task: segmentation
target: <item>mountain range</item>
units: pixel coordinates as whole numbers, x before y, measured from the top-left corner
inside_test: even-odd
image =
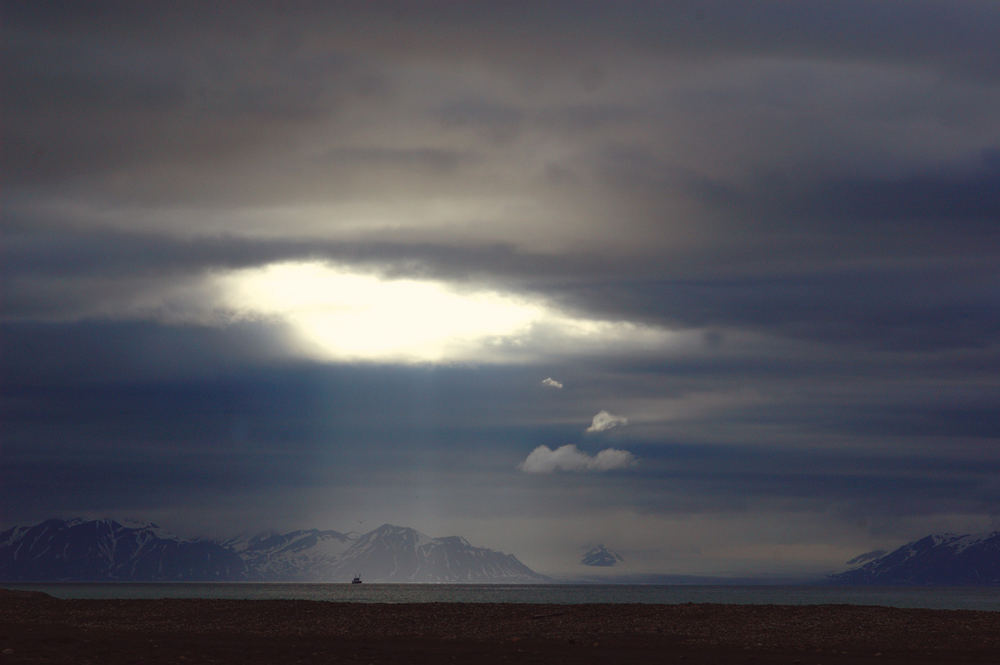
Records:
[[[548,579],[530,569],[512,555],[474,546],[461,537],[432,538],[410,528],[386,524],[365,534],[315,530],[273,532],[231,538],[220,541],[182,539],[151,523],[132,523],[113,520],[50,519],[32,526],[14,527],[0,533],[0,581],[200,581],[345,582],[360,574],[367,581],[390,582],[505,583],[538,583]]]
[[[552,580],[531,570],[513,555],[474,546],[461,537],[431,538],[411,528],[386,524],[364,534],[316,529],[252,534],[215,541],[183,539],[151,523],[112,520],[50,519],[35,525],[14,527],[0,533],[0,581],[206,581],[345,582],[360,574],[365,581],[427,583],[538,583]],[[887,553],[876,551],[859,555],[848,562],[849,570],[828,577],[828,582],[847,585],[1000,585],[1000,532],[975,535],[929,535]],[[600,545],[585,553],[582,564],[607,568],[621,561],[620,555]],[[656,583],[693,583],[670,580]]]
[[[854,558],[849,563],[855,566],[847,571],[831,576],[830,581],[840,584],[883,585],[1000,585],[1000,531],[986,534],[961,535],[953,534],[930,535],[906,544],[889,553],[874,552]]]

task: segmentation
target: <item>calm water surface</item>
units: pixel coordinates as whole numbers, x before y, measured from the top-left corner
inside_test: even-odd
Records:
[[[215,598],[238,599],[303,599],[334,602],[395,603],[453,602],[574,604],[587,603],[645,603],[668,604],[694,603],[747,604],[835,604],[876,605],[911,608],[964,609],[1000,611],[1000,587],[848,587],[814,586],[574,585],[535,585],[351,584],[175,583],[59,583],[55,584],[0,584],[4,587],[42,591],[60,598]]]

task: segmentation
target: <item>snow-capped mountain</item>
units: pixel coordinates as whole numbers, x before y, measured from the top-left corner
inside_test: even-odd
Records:
[[[339,560],[352,541],[349,535],[330,530],[322,531],[313,529],[293,531],[285,534],[270,532],[248,537],[239,537],[226,540],[220,544],[231,549],[242,558],[246,565],[248,579],[302,581],[319,579],[330,580]]]
[[[419,582],[531,583],[547,580],[508,554],[473,546],[461,537],[432,538],[406,527],[386,525],[362,535],[331,531],[309,530],[241,536],[222,541],[184,540],[168,534],[152,523],[126,526],[114,520],[52,520],[28,527],[15,527],[0,534],[0,580],[15,581],[87,580],[92,581],[306,581],[329,582],[348,581],[359,573],[366,581]]]
[[[607,549],[603,543],[592,548],[583,555],[581,562],[583,565],[599,567],[611,567],[624,560],[617,552]]]
[[[210,541],[183,540],[169,534],[153,523],[132,523],[126,526],[115,520],[60,520],[52,519],[30,527],[15,527],[0,534],[0,580],[108,580],[151,581],[186,580],[197,581],[241,579],[245,574],[245,563],[235,552]]]
[[[889,553],[867,561],[858,557],[851,560],[862,565],[830,577],[834,583],[844,584],[925,585],[1000,585],[1000,531],[987,534],[959,535],[953,534],[931,535],[907,544]]]
[[[473,546],[460,537],[431,538],[413,529],[386,524],[362,536],[347,549],[333,573],[333,579],[348,580],[356,573],[371,581],[476,583],[491,582],[527,583],[545,581],[545,577],[534,572],[512,555]]]

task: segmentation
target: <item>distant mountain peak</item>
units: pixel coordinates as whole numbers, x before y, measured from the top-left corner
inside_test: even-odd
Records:
[[[612,567],[624,561],[620,554],[607,548],[604,544],[599,544],[586,552],[581,559],[581,563],[588,566],[603,567]]]
[[[886,554],[874,552],[859,556],[849,561],[847,565],[857,565],[853,569],[831,576],[832,582],[846,584],[925,585],[1000,585],[1000,532],[977,534],[932,534],[910,542]]]
[[[416,537],[422,539],[430,539],[430,537],[413,528],[386,523],[363,535],[374,534],[379,536],[396,535],[411,537]]]
[[[460,536],[433,538],[413,528],[384,524],[376,529],[360,536],[344,553],[340,561],[332,572],[339,580],[359,571],[366,580],[410,582],[537,582],[547,579],[528,568],[513,556],[485,548],[476,547]]]

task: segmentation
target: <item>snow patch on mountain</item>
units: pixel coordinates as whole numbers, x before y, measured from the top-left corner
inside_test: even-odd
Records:
[[[356,573],[371,581],[414,582],[519,582],[523,583],[545,581],[544,577],[535,573],[511,555],[473,546],[463,538],[457,536],[434,538],[410,528],[386,524],[360,537],[346,551],[338,564],[331,572],[336,579],[349,579]]]

